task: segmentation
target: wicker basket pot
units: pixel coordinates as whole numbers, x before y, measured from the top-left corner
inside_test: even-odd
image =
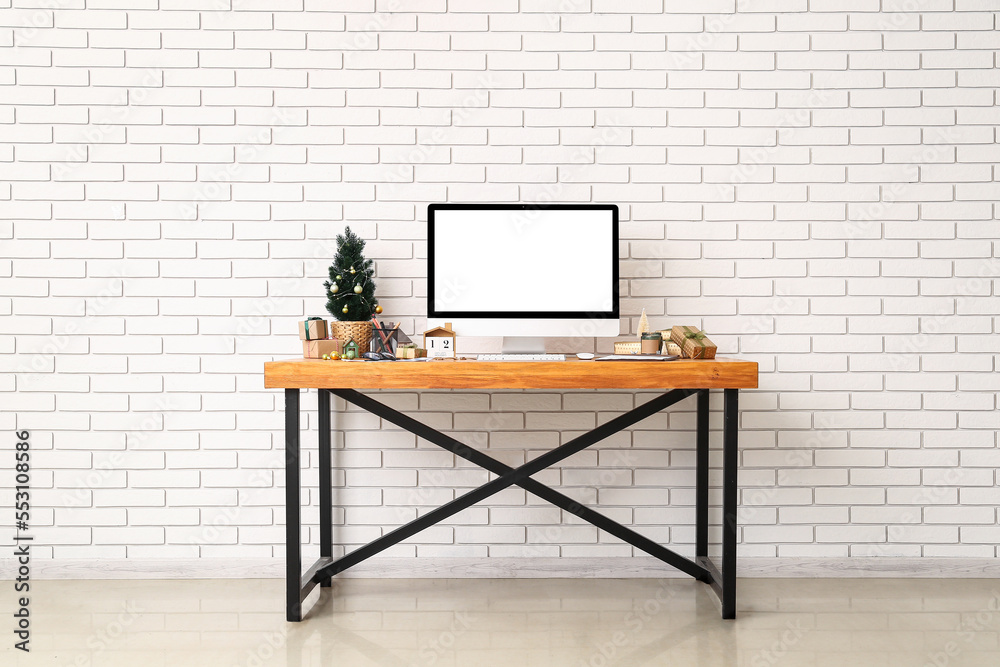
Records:
[[[372,337],[372,323],[367,321],[344,321],[332,320],[329,325],[331,338],[340,338],[345,346],[352,338],[358,345],[361,353],[370,351],[370,345]]]

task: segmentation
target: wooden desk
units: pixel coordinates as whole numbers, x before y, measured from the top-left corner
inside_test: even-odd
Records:
[[[334,575],[514,484],[589,522],[653,556],[710,585],[720,598],[723,618],[735,618],[736,588],[737,468],[738,446],[738,390],[757,387],[757,363],[734,359],[658,361],[581,361],[574,358],[563,362],[481,362],[472,360],[411,362],[352,362],[305,359],[266,362],[264,375],[265,387],[285,389],[286,495],[286,615],[289,622],[302,620],[302,603],[316,585],[329,586]],[[335,395],[498,475],[492,480],[337,560],[333,556],[330,395]],[[535,474],[592,445],[690,396],[697,396],[696,473],[696,558],[692,561],[531,478]],[[357,391],[360,389],[657,389],[665,393],[514,469]],[[300,388],[318,388],[320,531],[321,558],[303,574],[301,558],[300,479]],[[723,512],[721,569],[708,556],[709,464],[709,393],[711,389],[723,389]]]

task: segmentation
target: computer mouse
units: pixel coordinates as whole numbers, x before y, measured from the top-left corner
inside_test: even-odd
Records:
[[[593,359],[595,355],[591,353],[577,353],[576,355],[578,359],[585,360],[589,360]]]

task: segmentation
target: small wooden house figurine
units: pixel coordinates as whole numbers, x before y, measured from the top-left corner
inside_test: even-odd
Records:
[[[451,328],[451,323],[447,323],[442,327],[436,327],[424,332],[424,342],[423,346],[426,350],[427,358],[444,357],[455,357],[455,333]]]

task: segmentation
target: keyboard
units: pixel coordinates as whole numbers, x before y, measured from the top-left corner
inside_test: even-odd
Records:
[[[565,354],[480,354],[476,357],[478,361],[565,361]]]

